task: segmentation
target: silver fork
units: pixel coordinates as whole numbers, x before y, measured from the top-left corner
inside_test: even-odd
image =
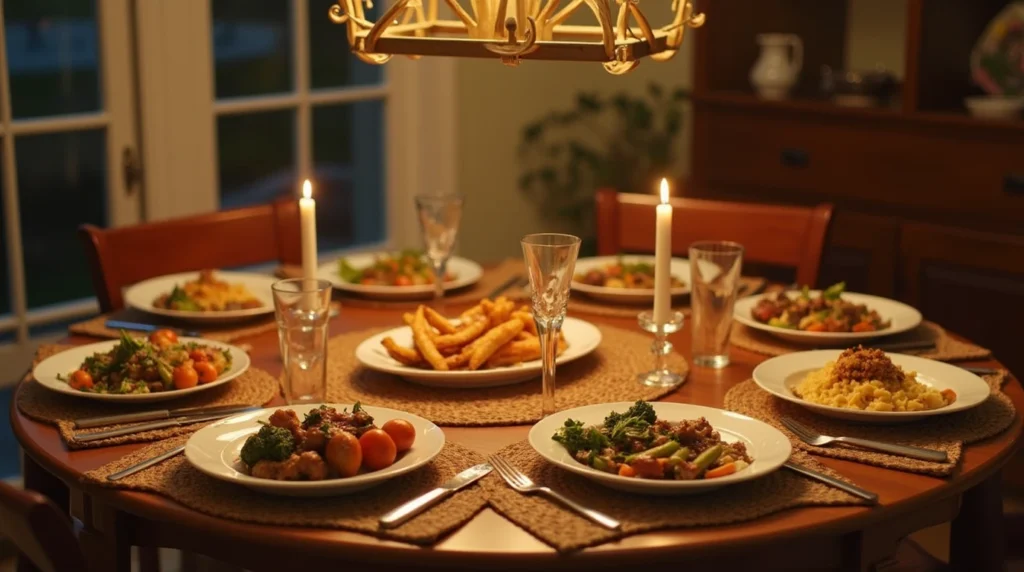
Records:
[[[582,506],[547,487],[537,485],[526,475],[499,456],[493,455],[487,460],[512,489],[524,494],[541,493],[558,502],[596,523],[609,529],[616,530],[622,526],[620,522],[600,512]]]
[[[889,443],[852,437],[837,437],[822,435],[817,433],[808,427],[788,417],[781,417],[779,421],[801,440],[808,444],[815,446],[824,446],[836,442],[850,444],[860,447],[921,460],[936,462],[947,462],[947,454],[943,451]]]

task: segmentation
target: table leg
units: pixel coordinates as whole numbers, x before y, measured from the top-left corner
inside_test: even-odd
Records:
[[[109,572],[131,572],[131,563],[130,524],[127,516],[99,502],[94,498],[76,489],[72,505],[76,512],[75,516],[82,521],[83,527],[79,534],[79,541],[91,569]]]
[[[25,489],[36,491],[51,500],[62,510],[67,511],[69,506],[69,494],[68,487],[59,479],[44,469],[29,456],[23,453],[22,458],[23,485]]]
[[[1002,500],[1001,473],[996,473],[988,479],[963,493],[959,515],[952,521],[950,553],[950,565],[953,570],[961,570],[975,572],[1005,570],[1006,540],[1003,518]]]

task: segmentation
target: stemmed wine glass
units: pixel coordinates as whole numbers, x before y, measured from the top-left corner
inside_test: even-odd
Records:
[[[541,345],[543,365],[542,376],[542,414],[546,416],[556,412],[554,393],[555,389],[555,365],[560,332],[565,317],[573,273],[581,241],[579,237],[563,234],[543,233],[524,236],[521,242],[532,291],[532,309]]]
[[[417,195],[415,201],[426,253],[432,264],[434,273],[435,299],[440,300],[444,295],[446,267],[455,245],[463,210],[464,196],[457,194],[437,194],[433,195]]]

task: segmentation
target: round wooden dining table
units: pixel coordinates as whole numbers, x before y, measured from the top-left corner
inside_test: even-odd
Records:
[[[814,507],[789,510],[756,520],[731,525],[645,533],[570,554],[560,554],[488,508],[429,549],[344,531],[258,525],[208,516],[158,495],[85,485],[79,480],[84,473],[120,458],[145,445],[126,445],[69,452],[53,426],[28,419],[18,411],[13,399],[11,413],[13,429],[25,452],[25,485],[68,505],[71,514],[82,521],[81,542],[105,571],[130,570],[130,545],[167,547],[202,554],[252,570],[300,570],[327,564],[359,564],[370,570],[417,569],[472,570],[623,569],[662,563],[722,570],[809,569],[871,570],[891,556],[902,538],[922,528],[951,521],[950,561],[955,570],[1001,570],[1004,556],[1000,472],[1018,446],[1022,427],[1020,414],[1007,432],[967,447],[959,470],[950,478],[937,478],[828,458],[817,459],[862,487],[877,492],[881,501],[874,507]],[[763,356],[732,347],[730,366],[719,370],[692,367],[686,383],[663,400],[721,407],[726,390],[748,378]],[[529,425],[486,428],[444,427],[446,438],[487,455],[527,437]],[[346,307],[331,323],[332,335],[400,323],[401,311]],[[276,333],[271,332],[235,342],[250,344],[253,365],[276,375],[282,370]],[[1024,391],[1014,378],[1003,389],[1019,411],[1024,410]],[[583,319],[625,328],[637,328],[635,320],[580,315]],[[678,352],[690,354],[689,327],[671,337]],[[96,340],[75,336],[66,341],[77,344]],[[971,365],[998,367],[991,359]]]

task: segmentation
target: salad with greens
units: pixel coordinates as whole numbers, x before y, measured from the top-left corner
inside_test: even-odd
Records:
[[[790,298],[790,293],[784,292],[767,295],[758,302],[751,311],[754,320],[774,327],[811,332],[871,332],[885,329],[890,327],[892,321],[883,319],[877,312],[863,304],[857,304],[844,299],[842,295],[845,291],[845,281],[835,284],[815,295],[811,294],[810,289],[806,286],[794,297]]]
[[[623,257],[619,257],[616,262],[576,274],[574,278],[576,282],[593,286],[612,288],[639,289],[654,289],[655,266],[651,262],[638,260],[628,263]],[[671,288],[685,287],[685,283],[675,275],[671,277]]]
[[[435,280],[433,269],[421,250],[408,249],[395,253],[390,253],[377,256],[372,264],[363,268],[356,268],[345,258],[338,259],[338,274],[346,283],[381,286],[409,286],[434,284]],[[451,273],[446,273],[444,277],[445,282],[453,281],[456,277]]]

